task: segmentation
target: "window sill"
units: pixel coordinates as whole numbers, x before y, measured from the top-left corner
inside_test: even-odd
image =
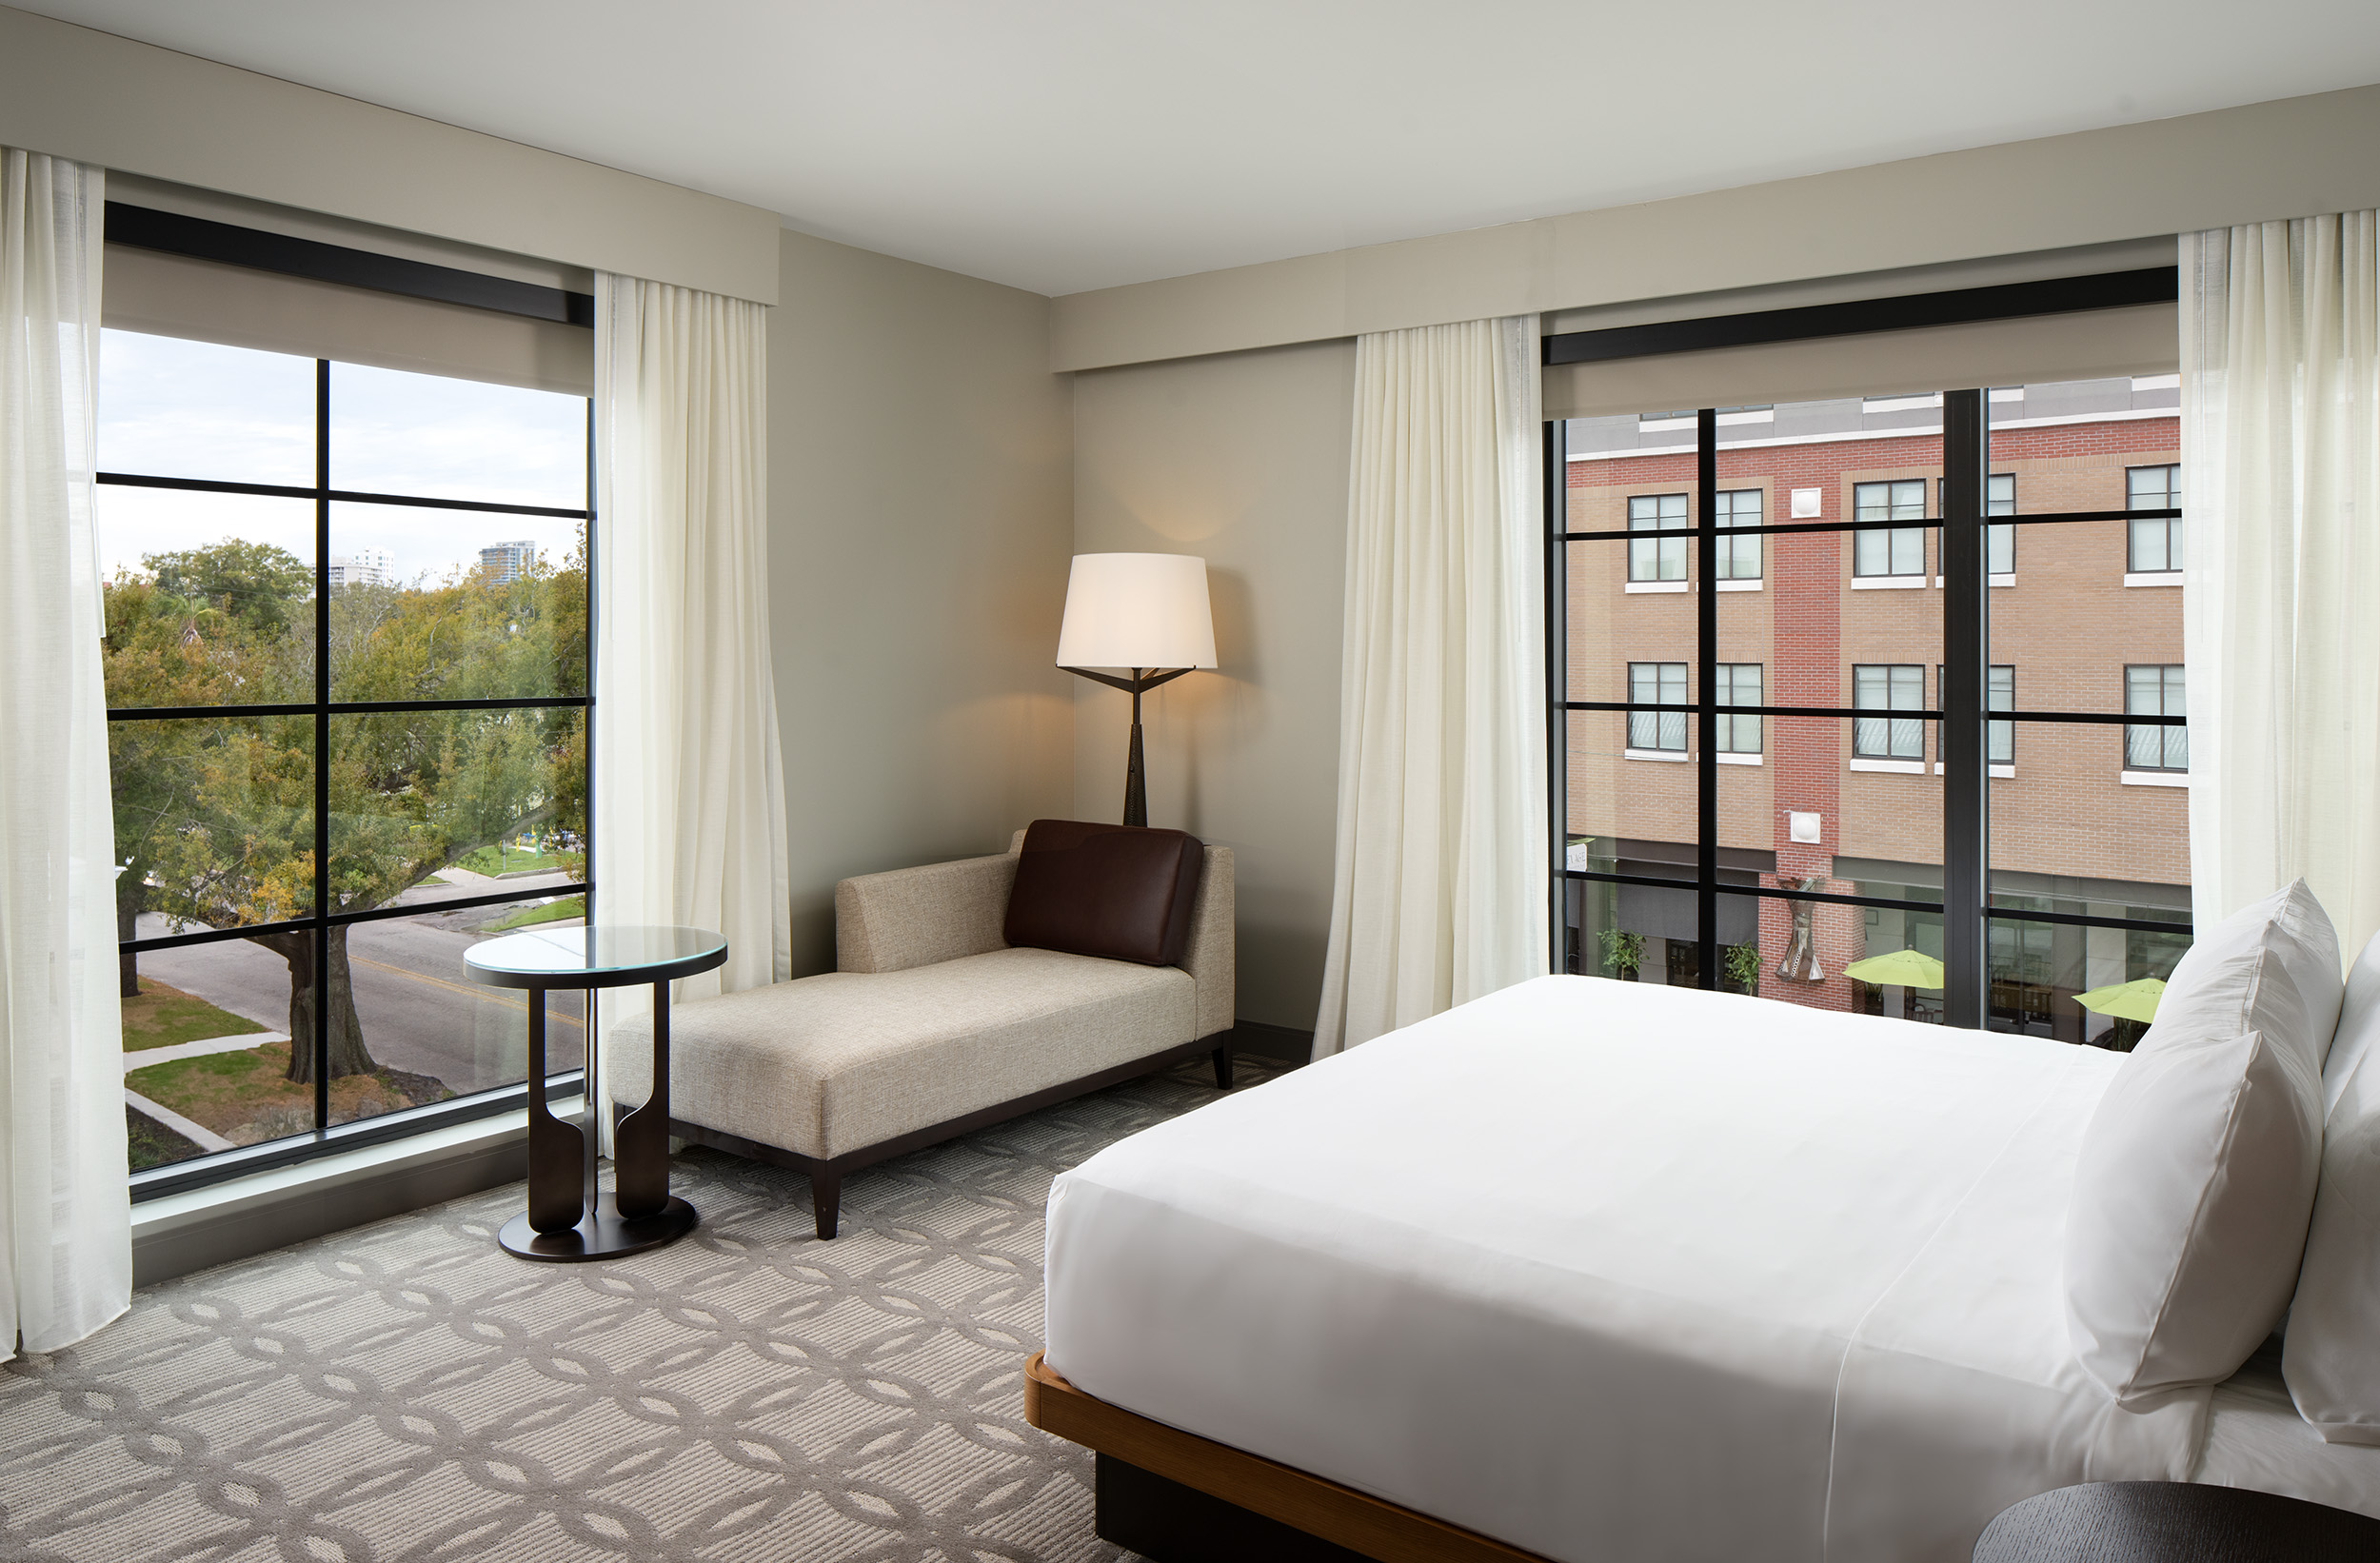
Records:
[[[1683,593],[1689,591],[1692,584],[1682,581],[1671,582],[1667,581],[1636,582],[1625,583],[1624,591],[1629,594],[1663,594]]]
[[[1722,580],[1716,583],[1716,590],[1720,592],[1757,592],[1763,589],[1763,581],[1758,579],[1749,580]]]
[[[1685,751],[1654,750],[1634,748],[1623,748],[1623,758],[1628,760],[1668,762],[1688,762],[1692,757]]]
[[[1918,775],[1925,775],[1927,768],[1923,761],[1910,760],[1854,758],[1848,762],[1852,771]]]
[[[2014,779],[2016,773],[2013,764],[2006,764],[1993,763],[1988,766],[1989,777],[1997,780],[2008,780]],[[1940,775],[1944,773],[1944,765],[1937,762],[1934,766],[1934,774]]]
[[[2190,772],[2147,771],[2127,769],[2120,773],[2120,782],[2125,785],[2186,788],[2190,786]]]
[[[2016,576],[2013,573],[1994,573],[1988,576],[1988,585],[1993,588],[2013,587],[2016,584]],[[1946,588],[1946,578],[1937,575],[1934,579],[1935,588]]]
[[[1928,578],[1921,574],[1902,576],[1854,576],[1851,581],[1852,590],[1907,589],[1925,589],[1929,584]]]
[[[2128,587],[2181,587],[2184,583],[2183,571],[2163,571],[2159,572],[2127,572],[2123,578],[2123,586]]]
[[[1720,752],[1716,755],[1716,762],[1721,764],[1760,766],[1764,764],[1764,756],[1756,753]]]

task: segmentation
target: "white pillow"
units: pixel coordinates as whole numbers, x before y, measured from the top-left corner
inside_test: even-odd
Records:
[[[2283,1374],[2301,1415],[2329,1442],[2380,1446],[2380,936],[2373,937],[2350,972],[2324,1081],[2327,1117],[2320,1182],[2296,1292],[2290,1312],[2283,1359]]]
[[[2070,1206],[2064,1266],[2069,1334],[2083,1367],[2128,1408],[2177,1388],[2216,1382],[2232,1375],[2278,1322],[2295,1281],[2320,1162],[2319,1084],[2296,1050],[2251,1032],[2221,1039],[2170,1033],[2160,1047],[2148,1038],[2119,1069],[2084,1136]]]
[[[2251,1031],[2262,1032],[2271,1043],[2297,1051],[2310,1078],[2319,1078],[2337,1021],[2342,993],[2338,938],[2325,911],[2301,878],[2209,929],[2199,931],[2171,975],[2159,1003],[2156,1021],[2139,1044],[2143,1050],[2189,1039],[2222,1040]]]

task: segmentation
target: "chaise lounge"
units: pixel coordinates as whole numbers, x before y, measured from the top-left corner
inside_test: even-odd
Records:
[[[697,1143],[803,1172],[811,1180],[817,1237],[835,1237],[843,1176],[873,1163],[1207,1053],[1220,1088],[1231,1085],[1235,989],[1233,853],[1172,832],[1140,832],[1181,843],[1184,880],[1156,887],[1175,904],[1146,910],[1167,927],[1160,943],[1139,940],[1133,960],[1010,943],[1008,934],[1051,935],[1051,919],[1012,918],[1011,894],[1027,851],[1068,849],[1120,828],[1039,821],[1002,854],[845,879],[836,888],[837,971],[675,1006],[671,1015],[670,1134]],[[606,1051],[606,1085],[618,1116],[651,1092],[649,1018],[620,1025]],[[1059,942],[1082,899],[1058,898]]]

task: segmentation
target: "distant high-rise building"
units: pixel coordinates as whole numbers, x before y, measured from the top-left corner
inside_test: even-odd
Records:
[[[334,590],[348,584],[384,585],[389,584],[392,563],[390,555],[384,549],[364,547],[345,556],[332,556],[327,565],[328,584]]]
[[[537,552],[534,541],[523,540],[499,543],[483,547],[480,557],[483,573],[489,584],[502,585],[521,578],[528,573]]]

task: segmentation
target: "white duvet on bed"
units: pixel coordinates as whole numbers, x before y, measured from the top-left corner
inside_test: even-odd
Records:
[[[1964,1559],[1983,1523],[2014,1498],[2075,1480],[2188,1476],[2205,1420],[2204,1391],[2143,1415],[2121,1412],[2072,1359],[2058,1291],[2064,1198],[2082,1129],[2119,1058],[2055,1042],[1823,1013],[1755,999],[1559,976],[1507,990],[1131,1138],[1059,1178],[1048,1208],[1048,1363],[1084,1391],[1166,1423],[1288,1463],[1557,1559]]]

